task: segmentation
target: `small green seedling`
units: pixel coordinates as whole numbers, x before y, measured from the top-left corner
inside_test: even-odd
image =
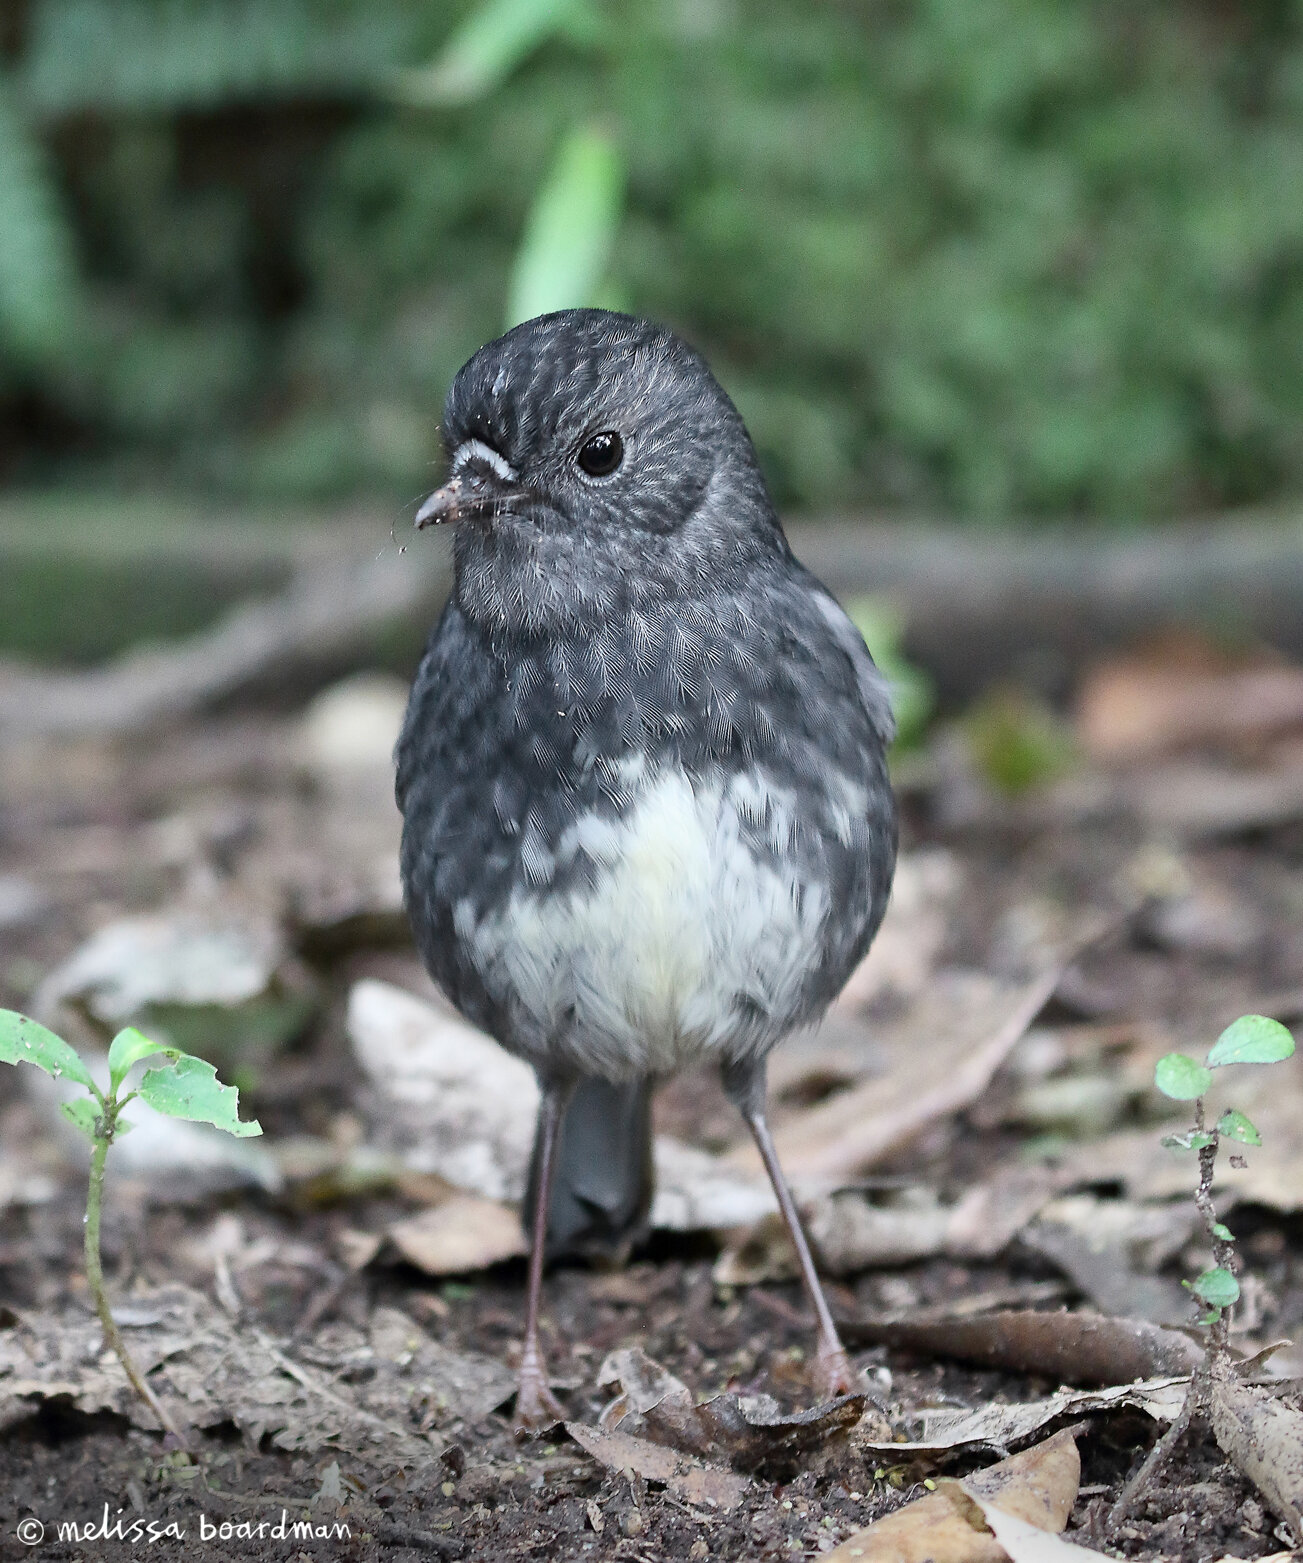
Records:
[[[1194,1197],[1216,1262],[1194,1280],[1185,1283],[1206,1310],[1198,1321],[1210,1327],[1210,1348],[1216,1352],[1225,1349],[1228,1322],[1227,1313],[1240,1295],[1234,1268],[1234,1236],[1217,1217],[1211,1194],[1217,1154],[1222,1139],[1252,1146],[1263,1144],[1258,1130],[1244,1112],[1228,1107],[1209,1128],[1205,1098],[1214,1081],[1213,1070],[1232,1064],[1269,1064],[1289,1058],[1294,1053],[1294,1040],[1284,1025],[1261,1015],[1242,1016],[1223,1032],[1202,1065],[1183,1053],[1169,1053],[1157,1062],[1155,1084],[1170,1099],[1193,1102],[1194,1125],[1183,1133],[1164,1136],[1162,1144],[1170,1148],[1197,1152],[1200,1174]]]
[[[1170,1099],[1192,1103],[1194,1123],[1184,1133],[1164,1135],[1162,1143],[1169,1148],[1197,1153],[1198,1177],[1194,1198],[1215,1263],[1186,1285],[1202,1307],[1199,1322],[1206,1327],[1204,1360],[1192,1375],[1180,1414],[1127,1485],[1109,1514],[1109,1525],[1118,1525],[1156,1476],[1197,1414],[1206,1414],[1213,1375],[1223,1367],[1229,1351],[1230,1311],[1240,1295],[1233,1234],[1218,1218],[1212,1195],[1218,1150],[1223,1139],[1251,1147],[1263,1144],[1257,1128],[1242,1111],[1226,1107],[1210,1126],[1206,1096],[1214,1082],[1214,1071],[1231,1064],[1272,1064],[1292,1057],[1296,1046],[1290,1033],[1281,1023],[1259,1014],[1240,1017],[1222,1033],[1202,1064],[1185,1054],[1172,1052],[1160,1059],[1155,1068],[1155,1085]]]
[[[68,1043],[32,1019],[12,1011],[0,1010],[0,1063],[31,1063],[56,1079],[63,1078],[83,1088],[86,1094],[60,1106],[61,1114],[91,1141],[91,1157],[85,1220],[85,1259],[87,1280],[106,1339],[120,1361],[131,1385],[183,1450],[186,1437],[154,1394],[130,1355],[110,1309],[102,1271],[100,1232],[105,1161],[110,1144],[132,1126],[120,1117],[124,1108],[137,1097],[168,1117],[209,1123],[237,1137],[261,1135],[259,1123],[239,1120],[237,1089],[219,1083],[213,1065],[176,1049],[153,1042],[132,1027],[122,1030],[113,1040],[108,1052],[109,1092],[101,1091],[81,1057]],[[123,1095],[123,1087],[134,1066],[152,1058],[136,1088]]]

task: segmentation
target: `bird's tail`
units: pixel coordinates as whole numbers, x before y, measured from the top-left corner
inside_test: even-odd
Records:
[[[625,1249],[645,1232],[653,1191],[651,1117],[652,1082],[644,1080],[616,1085],[599,1079],[584,1079],[576,1087],[562,1122],[554,1186],[550,1204],[545,1251],[547,1257],[611,1255]],[[540,1147],[536,1138],[524,1211],[533,1211]]]

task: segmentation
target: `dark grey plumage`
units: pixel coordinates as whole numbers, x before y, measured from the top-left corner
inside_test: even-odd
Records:
[[[401,868],[415,939],[432,974],[462,1012],[535,1066],[546,1088],[582,1079],[635,1082],[703,1056],[716,1058],[743,1110],[763,1099],[763,1057],[785,1033],[818,1017],[844,983],[882,921],[894,865],[897,832],[884,752],[892,730],[887,691],[858,633],[829,594],[790,554],[740,417],[700,357],[666,329],[600,310],[541,316],[481,349],[457,375],[442,426],[454,476],[422,515],[457,520],[455,586],[417,674],[398,751],[397,797],[405,817]],[[624,456],[610,473],[587,473],[583,460],[615,448],[589,440],[618,433]],[[605,1186],[610,1210],[631,1204],[627,1172]]]

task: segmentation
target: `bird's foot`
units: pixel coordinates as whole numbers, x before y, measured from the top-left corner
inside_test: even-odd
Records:
[[[863,1393],[865,1388],[861,1375],[855,1371],[841,1342],[835,1340],[820,1342],[817,1350],[814,1376],[822,1392],[829,1398],[835,1398],[846,1394]]]
[[[518,1439],[542,1434],[565,1420],[564,1410],[551,1390],[544,1363],[539,1353],[526,1350],[519,1371],[513,1431]]]

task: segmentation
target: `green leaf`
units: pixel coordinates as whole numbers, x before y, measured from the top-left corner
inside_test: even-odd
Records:
[[[1210,1307],[1221,1309],[1231,1306],[1239,1297],[1240,1291],[1238,1281],[1230,1271],[1222,1267],[1215,1267],[1204,1272],[1192,1282],[1185,1283],[1201,1301]]]
[[[488,0],[464,19],[432,64],[422,69],[407,71],[400,78],[400,97],[413,105],[446,106],[464,103],[483,97],[499,85],[538,47],[557,34],[581,35],[590,22],[589,8],[578,0]]]
[[[1221,1221],[1213,1224],[1212,1232],[1215,1237],[1226,1242],[1235,1242],[1233,1233]]]
[[[76,282],[73,240],[54,175],[41,144],[21,116],[5,75],[0,73],[0,340],[21,356],[37,361],[51,357],[68,338],[80,298]]]
[[[180,1053],[173,1064],[151,1067],[142,1078],[138,1095],[162,1114],[172,1117],[209,1123],[237,1137],[260,1135],[262,1131],[257,1121],[243,1122],[238,1118],[238,1090],[218,1082],[215,1068],[208,1062]]]
[[[897,604],[885,597],[857,596],[846,600],[846,611],[863,637],[874,660],[888,683],[897,731],[895,743],[898,752],[919,743],[936,703],[936,690],[929,675],[906,658],[902,645],[906,617]]]
[[[1175,1100],[1193,1100],[1205,1094],[1212,1082],[1211,1071],[1184,1054],[1173,1052],[1161,1057],[1155,1068],[1155,1084],[1162,1093]]]
[[[66,1042],[30,1018],[13,1011],[0,1010],[0,1062],[12,1063],[31,1062],[55,1078],[66,1076],[98,1096],[92,1076],[76,1051]]]
[[[1070,730],[1046,703],[1017,688],[992,688],[971,707],[963,721],[963,729],[973,761],[984,780],[1004,795],[1015,798],[1056,780],[1072,768],[1076,757]]]
[[[1238,1110],[1227,1109],[1218,1121],[1217,1127],[1218,1133],[1225,1137],[1245,1144],[1257,1146],[1262,1144],[1260,1133],[1248,1117]]]
[[[1214,1143],[1215,1136],[1209,1132],[1192,1130],[1180,1135],[1172,1134],[1163,1136],[1160,1143],[1167,1148],[1197,1151]]]
[[[594,304],[602,288],[623,204],[624,169],[620,153],[611,139],[595,127],[572,132],[564,141],[529,214],[512,275],[506,321],[509,326],[551,311]]]
[[[60,1113],[93,1143],[100,1137],[99,1130],[102,1115],[100,1105],[93,1099],[86,1097],[80,1097],[71,1102],[60,1104]]]
[[[1212,1068],[1239,1063],[1270,1063],[1283,1060],[1293,1055],[1296,1048],[1291,1034],[1282,1024],[1266,1016],[1246,1014],[1226,1028],[1208,1054],[1208,1063]]]
[[[115,1094],[132,1067],[143,1058],[156,1054],[169,1051],[176,1052],[150,1040],[136,1029],[129,1027],[118,1033],[110,1046],[108,1057],[112,1093]]]

